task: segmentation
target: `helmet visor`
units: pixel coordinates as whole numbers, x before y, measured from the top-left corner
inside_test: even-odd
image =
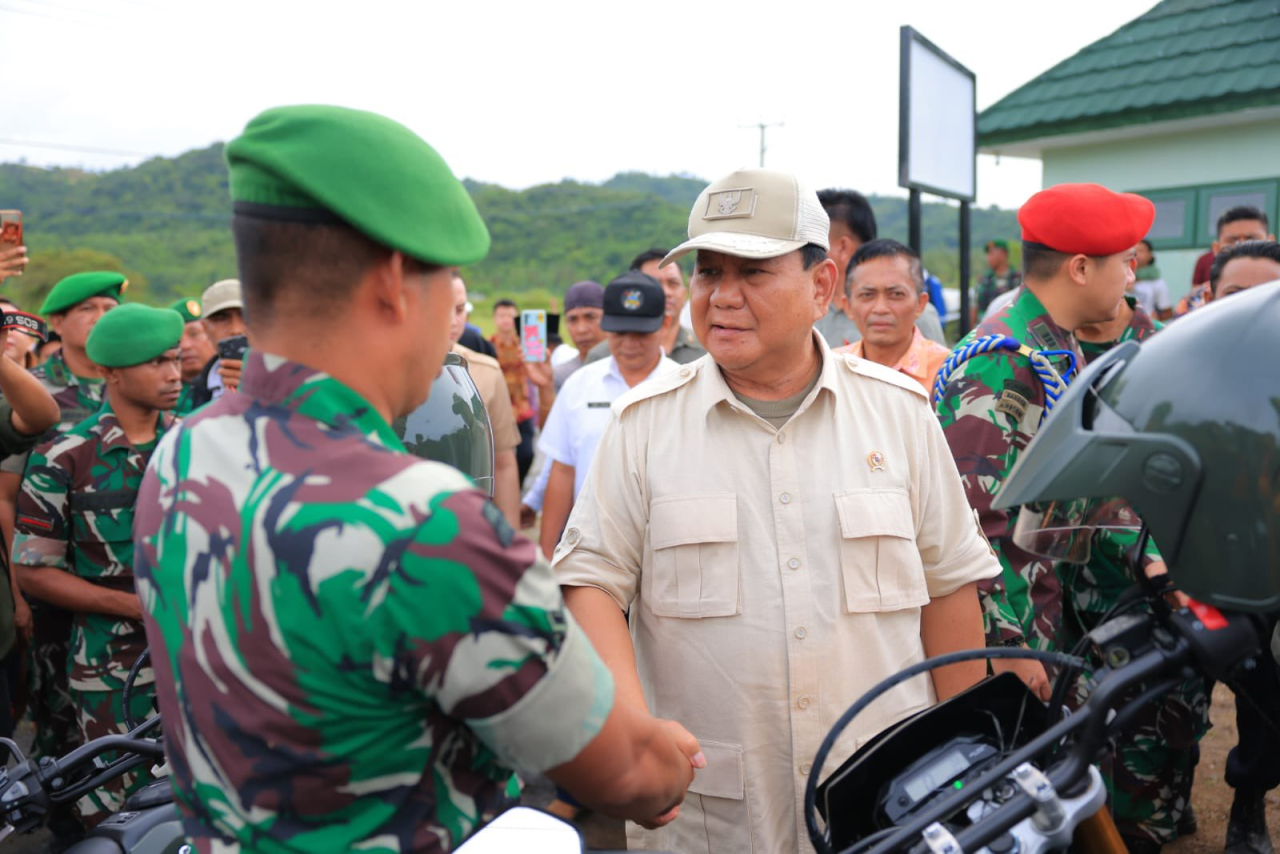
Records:
[[[1141,520],[1122,498],[1106,499],[1083,499],[1034,502],[1023,506],[1018,515],[1013,534],[1014,543],[1020,548],[1035,555],[1056,561],[1077,564],[1087,563],[1091,559],[1094,534],[1103,531],[1135,531],[1141,528]]]

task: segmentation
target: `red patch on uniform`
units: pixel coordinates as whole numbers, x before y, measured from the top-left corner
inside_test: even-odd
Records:
[[[27,526],[47,531],[53,529],[53,523],[47,520],[26,516],[18,516],[18,522]]]

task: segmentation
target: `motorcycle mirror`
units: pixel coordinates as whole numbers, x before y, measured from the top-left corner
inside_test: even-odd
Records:
[[[457,854],[507,854],[518,851],[524,854],[583,854],[585,850],[582,838],[574,826],[550,814],[527,807],[514,807],[500,815],[457,849]]]

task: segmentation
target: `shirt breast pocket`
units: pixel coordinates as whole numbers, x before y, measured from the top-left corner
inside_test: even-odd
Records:
[[[683,618],[704,618],[736,615],[740,609],[740,580],[736,493],[705,493],[664,497],[655,500],[650,506],[649,535],[653,553],[651,565],[642,578],[647,583],[643,595],[653,613],[660,616]]]
[[[897,489],[856,489],[835,493],[834,497],[840,521],[840,560],[846,613],[885,612],[917,607],[927,604],[929,600],[922,562],[915,539],[915,525],[909,497],[905,491]]]

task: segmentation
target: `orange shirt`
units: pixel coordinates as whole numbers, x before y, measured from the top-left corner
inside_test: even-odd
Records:
[[[898,363],[892,367],[915,380],[930,394],[934,380],[946,359],[950,356],[951,350],[923,336],[918,327],[913,329],[913,337],[909,349]],[[849,353],[863,359],[863,340],[834,350],[838,353]]]

